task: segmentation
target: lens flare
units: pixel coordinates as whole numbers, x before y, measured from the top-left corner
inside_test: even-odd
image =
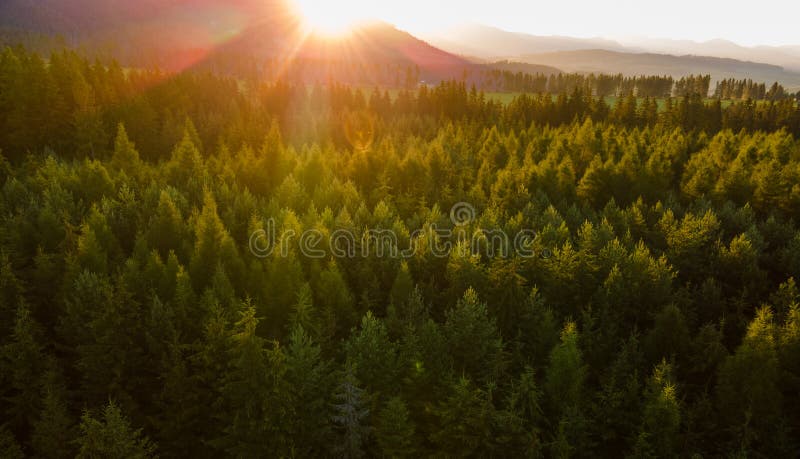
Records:
[[[364,6],[358,1],[303,0],[294,0],[296,13],[300,16],[308,29],[315,34],[330,38],[339,38],[347,35],[360,23],[368,20],[369,16]]]

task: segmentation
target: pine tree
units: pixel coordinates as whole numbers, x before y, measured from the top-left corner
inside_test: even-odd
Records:
[[[194,192],[199,191],[198,186],[203,183],[205,176],[205,166],[201,157],[198,145],[193,141],[193,137],[196,137],[196,131],[193,135],[188,129],[184,131],[182,140],[175,147],[172,153],[171,158],[164,169],[170,183],[175,186],[188,187],[190,191]]]
[[[356,375],[366,390],[375,395],[395,392],[400,373],[399,356],[399,350],[397,345],[389,339],[388,331],[383,321],[374,317],[371,312],[367,312],[361,322],[360,330],[353,332],[350,338],[344,345],[348,361],[354,365]]]
[[[493,384],[485,389],[473,386],[467,378],[462,378],[451,386],[450,394],[441,401],[435,410],[438,420],[438,424],[430,437],[441,453],[462,457],[473,456],[481,457],[518,455],[523,445],[519,440],[523,437],[520,420],[512,413],[499,409],[495,406]]]
[[[717,392],[720,411],[735,435],[731,442],[732,447],[741,448],[744,453],[749,451],[778,453],[782,444],[775,438],[782,432],[777,428],[781,420],[782,397],[779,388],[779,365],[776,338],[776,329],[773,319],[773,313],[769,307],[762,307],[749,325],[744,340],[733,355],[727,358],[719,370]]]
[[[139,168],[141,167],[139,155],[134,145],[129,139],[124,126],[121,122],[117,128],[117,132],[111,162],[112,167],[119,171],[123,171],[126,175],[137,178],[139,174]]]
[[[159,197],[158,206],[150,220],[147,231],[147,241],[149,246],[157,250],[161,256],[166,258],[171,251],[181,255],[181,259],[185,260],[186,255],[183,244],[185,244],[186,232],[182,216],[171,194],[167,190],[162,190]]]
[[[131,427],[129,422],[123,415],[118,406],[112,401],[105,406],[99,419],[92,416],[88,411],[84,413],[80,426],[81,435],[77,442],[79,449],[76,457],[82,459],[95,459],[115,457],[136,459],[157,458],[155,445],[142,433],[141,429],[135,430]]]
[[[55,368],[55,360],[48,363],[49,368],[43,377],[41,409],[38,418],[34,421],[31,442],[34,451],[38,457],[53,459],[65,459],[75,457],[74,445],[75,431],[75,423],[68,409],[66,397],[66,390],[62,382],[62,377]]]
[[[323,323],[327,330],[322,333],[325,340],[344,337],[351,328],[357,324],[357,317],[354,299],[335,261],[331,260],[328,266],[320,275],[318,283],[315,287],[316,299],[315,304],[319,304],[324,318]]]
[[[672,373],[672,367],[663,360],[654,370],[645,393],[642,427],[635,446],[634,456],[642,456],[651,451],[656,457],[674,457],[679,449],[679,430],[681,422],[680,408]]]
[[[301,304],[298,295],[302,290],[306,281],[300,261],[294,250],[289,250],[285,256],[277,251],[267,263],[266,272],[266,281],[263,287],[262,295],[269,299],[264,314],[271,318],[271,326],[275,328],[272,333],[279,334],[283,333],[287,324],[301,317],[292,315],[301,311],[297,308],[307,305],[305,303]],[[312,333],[316,330],[318,339],[322,342],[328,328],[336,325],[328,322],[329,314],[333,312],[327,308],[328,304],[318,295],[317,284],[311,284],[311,291],[312,295],[308,304],[313,307],[308,312],[308,319],[314,320],[313,316],[317,315],[317,327],[308,322],[306,332]],[[312,314],[312,309],[318,311]],[[332,301],[336,298],[328,298]]]
[[[284,147],[279,124],[273,120],[260,152],[262,159],[264,179],[264,187],[266,192],[270,192],[279,186],[285,175],[285,168]]]
[[[800,428],[800,394],[800,306],[794,301],[787,312],[785,320],[780,332],[780,341],[779,356],[782,373],[780,381],[784,397],[784,407],[792,429],[797,433]]]
[[[233,456],[246,457],[256,457],[266,451],[278,452],[283,451],[286,445],[283,438],[274,429],[278,429],[280,420],[272,417],[278,417],[282,410],[277,396],[282,388],[280,383],[284,369],[283,354],[281,349],[267,350],[263,339],[256,334],[258,320],[255,315],[255,307],[248,301],[243,304],[240,320],[235,324],[234,333],[231,339],[230,357],[231,367],[223,377],[222,397],[226,411],[223,415],[224,433],[217,443]]]
[[[304,330],[302,326],[298,325],[291,332],[286,350],[286,384],[290,407],[286,419],[285,429],[291,442],[291,449],[297,456],[309,456],[322,455],[329,447],[332,441],[329,423],[331,408],[328,402],[333,392],[333,383],[328,362],[322,359],[319,347]]]
[[[320,328],[318,313],[314,307],[311,288],[309,284],[305,282],[297,293],[297,301],[289,315],[288,329],[293,332],[299,327],[312,338],[320,336]]]
[[[364,447],[371,430],[367,423],[370,412],[366,405],[366,392],[360,387],[355,375],[355,371],[352,365],[347,363],[341,381],[334,395],[336,401],[333,407],[334,413],[331,419],[339,439],[335,448],[338,454],[345,458],[359,458],[365,455]]]
[[[578,333],[574,322],[567,322],[562,330],[560,343],[555,346],[551,352],[548,366],[546,372],[544,389],[549,399],[549,403],[556,414],[567,407],[580,405],[583,395],[583,386],[586,376],[586,370],[584,366],[581,351],[578,345]]]
[[[202,291],[210,285],[215,271],[221,266],[224,273],[233,279],[241,280],[244,268],[233,240],[218,215],[216,202],[210,192],[206,192],[202,211],[195,224],[195,240],[194,249],[189,266],[192,281],[197,291]]]
[[[404,305],[408,302],[410,297],[414,290],[414,285],[407,262],[403,261],[401,264],[394,281],[392,287],[390,294],[390,302],[394,308],[402,310]]]
[[[384,456],[388,458],[395,458],[414,457],[416,452],[415,447],[417,443],[415,440],[415,427],[410,418],[410,413],[403,399],[399,397],[394,397],[389,400],[381,411],[379,415],[378,425],[375,432],[376,440]]]
[[[541,406],[542,392],[535,379],[534,369],[526,365],[518,379],[514,380],[511,387],[508,403],[510,412],[519,419],[526,449],[523,454],[528,457],[541,457],[542,451],[542,429],[545,422],[543,410]]]
[[[129,410],[133,410],[136,405],[132,398],[134,393],[138,391],[143,377],[141,369],[145,362],[145,352],[143,339],[144,313],[139,303],[132,296],[123,278],[117,278],[113,286],[106,281],[86,273],[75,282],[79,293],[76,297],[76,303],[88,299],[85,304],[75,304],[70,312],[72,331],[78,340],[76,347],[77,355],[76,368],[80,371],[82,394],[88,400],[98,405],[110,396],[116,399]]]
[[[14,273],[8,254],[4,250],[0,255],[0,344],[4,343],[12,334],[20,296],[23,292],[21,283]]]
[[[574,449],[580,450],[587,445],[588,426],[584,414],[584,383],[586,379],[586,372],[578,342],[578,333],[574,322],[566,322],[561,334],[561,342],[552,349],[550,356],[550,361],[545,374],[544,391],[546,396],[548,417],[555,420],[552,434],[554,438],[550,445],[550,454],[557,457],[568,457]]]
[[[33,423],[39,406],[41,391],[41,380],[44,370],[44,348],[41,342],[41,331],[31,315],[29,308],[25,302],[21,301],[18,306],[16,318],[10,342],[0,349],[0,367],[7,376],[2,377],[8,381],[1,388],[4,400],[8,405],[5,409],[4,421],[16,432],[27,432]]]
[[[453,359],[456,374],[463,375],[474,378],[478,381],[485,382],[495,380],[501,373],[505,364],[505,359],[502,339],[494,321],[489,317],[486,305],[478,299],[477,293],[472,289],[468,289],[455,307],[446,312],[446,319],[443,330],[447,344],[448,355]]]

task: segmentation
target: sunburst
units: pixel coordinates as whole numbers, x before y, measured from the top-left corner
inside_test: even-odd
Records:
[[[347,37],[357,25],[370,19],[368,13],[367,3],[356,0],[333,1],[327,0],[293,0],[297,14],[301,18],[307,29],[316,35],[331,39]]]

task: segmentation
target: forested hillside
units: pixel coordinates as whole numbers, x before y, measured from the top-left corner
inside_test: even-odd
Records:
[[[558,94],[524,94],[503,105],[458,81],[393,92],[236,79],[208,72],[166,73],[89,62],[71,51],[44,57],[19,49],[4,49],[0,61],[0,457],[619,457],[795,457],[800,449],[800,228],[800,113],[795,99],[708,101],[684,80],[682,98],[624,96],[612,107],[577,85]],[[488,237],[471,247],[468,236],[483,231],[530,235],[519,251],[496,254]],[[365,243],[374,230],[390,231],[403,256]],[[328,241],[340,233],[352,235],[360,250],[342,257]],[[262,251],[252,236],[272,232],[281,250]],[[312,253],[298,236],[320,236]]]

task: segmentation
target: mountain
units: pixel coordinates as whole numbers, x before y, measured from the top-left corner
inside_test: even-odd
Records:
[[[59,37],[69,46],[83,48],[87,53],[105,57],[112,56],[130,65],[156,64],[169,69],[183,68],[200,60],[214,48],[223,44],[257,23],[269,23],[278,31],[286,30],[284,26],[291,24],[292,18],[288,4],[282,0],[136,0],[3,0],[0,4],[0,26],[8,40],[33,34]]]
[[[472,62],[441,50],[386,23],[363,24],[342,40],[333,40],[316,36],[303,26],[287,0],[87,0],[3,0],[0,4],[0,25],[7,42],[30,33],[62,37],[68,45],[80,47],[102,57],[114,57],[128,65],[156,64],[168,70],[176,71],[191,67],[212,66],[223,70],[241,65],[244,57],[260,60],[285,61],[280,69],[298,78],[321,80],[336,77],[348,82],[370,83],[366,69],[375,70],[378,66],[386,74],[388,65],[396,73],[412,68],[415,78],[436,80],[461,76],[465,70],[475,67]]]
[[[512,58],[526,54],[588,49],[602,49],[616,51],[626,51],[625,47],[614,41],[597,38],[586,39],[560,36],[539,36],[505,31],[498,28],[475,24],[468,24],[454,27],[422,37],[434,45],[457,54],[483,59],[494,60]]]
[[[601,50],[579,50],[524,55],[519,57],[520,61],[557,67],[567,72],[600,73],[621,73],[628,76],[645,75],[670,75],[676,78],[692,74],[710,74],[714,80],[729,78],[741,79],[750,78],[755,81],[772,82],[777,81],[792,91],[800,88],[800,73],[790,72],[779,66],[774,65],[740,61],[735,59],[688,55],[678,56],[649,53],[630,53]]]
[[[682,40],[635,37],[616,38],[612,40],[603,38],[578,38],[559,36],[541,36],[523,33],[510,32],[498,28],[475,24],[468,24],[454,27],[423,37],[434,45],[454,53],[488,60],[511,59],[524,55],[562,51],[593,50],[602,50],[624,52],[706,56],[726,58],[779,65],[791,71],[800,71],[800,46],[765,46],[745,47],[727,40],[717,39],[700,42],[688,40]]]
[[[504,59],[517,62],[555,67],[567,72],[622,73],[626,75],[668,75],[679,77],[691,74],[710,74],[714,80],[726,78],[748,78],[768,84],[777,81],[789,89],[800,89],[800,47],[761,47],[747,48],[725,40],[713,40],[702,43],[684,40],[631,39],[616,41],[599,38],[576,38],[557,36],[539,36],[505,31],[497,28],[478,25],[466,25],[449,29],[425,38],[433,44],[447,51],[480,59]]]
[[[781,66],[791,71],[800,71],[800,46],[763,46],[747,47],[725,40],[717,39],[701,42],[686,40],[654,39],[645,38],[619,38],[619,42],[630,50],[645,52],[683,55],[687,54],[728,58],[747,61],[768,63]]]

